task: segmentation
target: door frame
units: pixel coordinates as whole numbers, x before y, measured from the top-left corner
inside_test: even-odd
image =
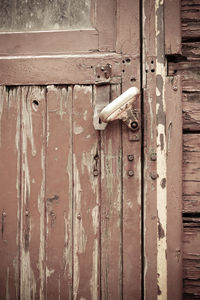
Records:
[[[142,28],[143,38],[143,79],[144,129],[144,179],[143,194],[144,250],[144,299],[182,299],[182,117],[181,78],[178,76],[168,76],[168,57],[181,54],[181,33],[180,0],[172,1],[168,0],[162,1],[152,1],[143,0],[143,24]]]

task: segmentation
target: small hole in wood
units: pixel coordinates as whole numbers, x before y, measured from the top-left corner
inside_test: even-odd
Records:
[[[125,60],[122,60],[122,63],[125,63]]]
[[[93,68],[93,66],[90,67]]]
[[[133,77],[129,80],[132,82],[135,82],[136,80],[137,79]]]
[[[32,103],[32,107],[34,111],[37,111],[38,110],[39,102],[37,100],[33,100]]]
[[[151,63],[152,64],[155,62],[152,60]]]
[[[155,69],[151,69],[151,72],[155,72]]]
[[[125,72],[124,68],[122,71],[123,72]]]
[[[132,62],[131,61],[130,58],[127,58],[126,61],[128,63]]]
[[[102,122],[100,118],[99,119],[99,124],[102,124]]]
[[[97,78],[100,78],[100,75],[97,75]]]

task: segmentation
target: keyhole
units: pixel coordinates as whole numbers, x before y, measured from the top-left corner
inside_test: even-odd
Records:
[[[33,110],[36,111],[38,110],[39,102],[37,100],[33,100],[32,105]]]

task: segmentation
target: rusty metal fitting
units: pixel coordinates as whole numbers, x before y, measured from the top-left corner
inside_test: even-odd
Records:
[[[133,177],[134,175],[134,171],[132,170],[128,170],[128,175],[129,177]]]
[[[152,180],[156,180],[158,176],[156,172],[152,172],[150,175]]]
[[[157,155],[154,151],[154,153],[151,153],[150,157],[151,161],[156,161],[157,159]]]
[[[133,161],[134,159],[134,155],[130,154],[129,156],[128,154],[128,161]]]

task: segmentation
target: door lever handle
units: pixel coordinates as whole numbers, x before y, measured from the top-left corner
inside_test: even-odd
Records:
[[[110,103],[102,110],[99,116],[100,120],[105,123],[107,123],[116,120],[121,120],[126,123],[126,124],[132,131],[136,131],[139,129],[140,125],[139,126],[140,121],[139,112],[136,108],[137,103],[137,99],[139,99],[139,92],[138,88],[134,87],[131,87]]]

